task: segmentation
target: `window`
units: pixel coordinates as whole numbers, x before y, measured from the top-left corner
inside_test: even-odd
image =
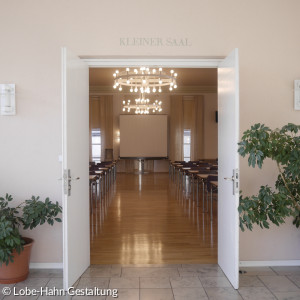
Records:
[[[91,135],[92,134],[91,140],[92,144],[91,143],[92,151],[92,161],[96,162],[100,162],[101,160],[101,133],[100,129],[92,129]]]
[[[191,160],[191,130],[189,129],[184,129],[183,142],[183,147],[184,161],[188,162],[189,161]]]

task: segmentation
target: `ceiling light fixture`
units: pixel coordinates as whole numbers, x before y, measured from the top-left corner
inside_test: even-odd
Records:
[[[126,111],[130,113],[132,109],[136,114],[149,114],[150,112],[154,113],[163,111],[162,110],[162,101],[156,100],[152,103],[151,104],[149,98],[145,98],[143,93],[139,98],[135,99],[135,104],[131,104],[131,100],[126,100],[128,101],[123,100],[123,112],[127,112]]]
[[[130,92],[139,92],[143,94],[146,93],[151,93],[162,92],[162,87],[169,86],[170,91],[177,88],[176,77],[177,79],[177,74],[172,69],[169,74],[165,73],[161,68],[155,68],[141,67],[132,69],[128,68],[124,71],[116,71],[113,75],[114,79],[114,83],[113,88],[122,91],[124,86],[130,87]]]

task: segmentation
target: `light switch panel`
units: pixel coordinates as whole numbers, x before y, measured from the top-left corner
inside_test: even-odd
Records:
[[[294,109],[296,110],[300,110],[300,80],[295,80],[294,83]]]

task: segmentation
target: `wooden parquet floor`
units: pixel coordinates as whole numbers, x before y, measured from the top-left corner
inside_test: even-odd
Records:
[[[217,215],[215,214],[212,223],[208,213],[202,213],[202,203],[199,208],[188,194],[179,191],[166,173],[130,174],[120,173],[110,191],[94,209],[90,219],[91,227],[91,264],[165,264],[188,263],[217,263]],[[214,209],[216,213],[216,200]]]

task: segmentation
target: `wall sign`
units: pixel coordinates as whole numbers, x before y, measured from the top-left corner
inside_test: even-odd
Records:
[[[120,47],[189,47],[192,45],[189,39],[185,37],[179,38],[175,38],[169,37],[165,38],[159,37],[121,37],[119,43]]]

